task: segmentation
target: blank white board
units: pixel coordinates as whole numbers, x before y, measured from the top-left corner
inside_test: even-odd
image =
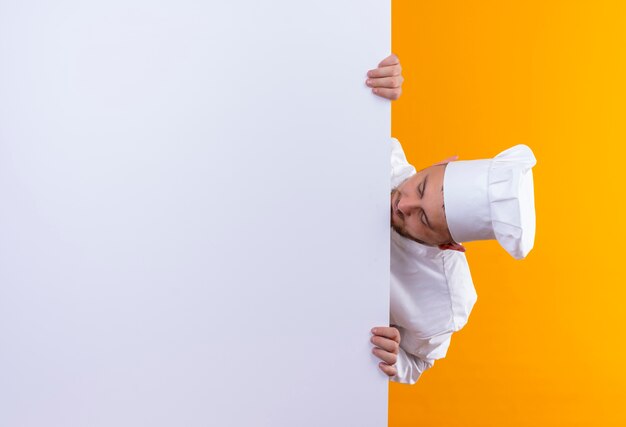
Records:
[[[387,415],[387,382],[370,350],[370,327],[388,323],[389,243],[388,215],[390,103],[374,97],[364,84],[366,70],[375,67],[390,51],[390,5],[388,1],[234,1],[150,0],[64,1],[0,0],[0,427],[249,426],[385,426]]]

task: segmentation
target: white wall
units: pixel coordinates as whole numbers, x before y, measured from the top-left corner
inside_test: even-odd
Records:
[[[390,2],[377,0],[255,1],[130,0],[82,1],[0,0],[0,426],[21,427],[256,426],[386,426],[387,381],[370,352],[370,327],[388,322],[389,243],[388,218],[390,106],[364,87],[365,73],[390,52]]]

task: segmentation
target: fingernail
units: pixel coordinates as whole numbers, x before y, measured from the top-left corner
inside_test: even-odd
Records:
[[[376,94],[378,94],[378,89],[373,89],[373,92]]]
[[[376,328],[374,328],[370,331],[375,334],[376,332]]]
[[[369,85],[371,84],[371,80],[369,78],[367,81],[366,79],[366,84]]]
[[[372,72],[370,71],[368,71],[367,76],[370,77],[372,76]]]

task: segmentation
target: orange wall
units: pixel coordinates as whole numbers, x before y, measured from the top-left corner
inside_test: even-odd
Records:
[[[393,50],[401,59],[406,80],[403,97],[393,105],[393,135],[402,141],[410,161],[420,168],[456,153],[465,159],[492,156],[514,144],[525,143],[532,147],[539,162],[534,170],[538,228],[535,249],[525,261],[515,261],[493,242],[468,244],[468,256],[479,298],[467,326],[453,337],[448,357],[436,363],[415,386],[390,384],[390,426],[626,426],[626,320],[625,239],[626,155],[626,1],[528,0],[435,1],[393,0]]]

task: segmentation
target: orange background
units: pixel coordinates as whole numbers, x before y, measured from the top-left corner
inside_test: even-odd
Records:
[[[409,160],[419,168],[457,153],[463,159],[491,157],[513,144],[524,143],[532,147],[539,162],[534,170],[537,214],[537,235],[534,250],[525,261],[515,261],[493,242],[468,243],[468,256],[479,298],[467,326],[453,337],[447,358],[439,361],[413,386],[390,384],[390,426],[626,426],[626,313],[625,246],[626,98],[626,1],[595,0],[457,1],[393,0],[393,51],[400,56],[406,80],[402,98],[393,104],[393,135],[402,142]]]

